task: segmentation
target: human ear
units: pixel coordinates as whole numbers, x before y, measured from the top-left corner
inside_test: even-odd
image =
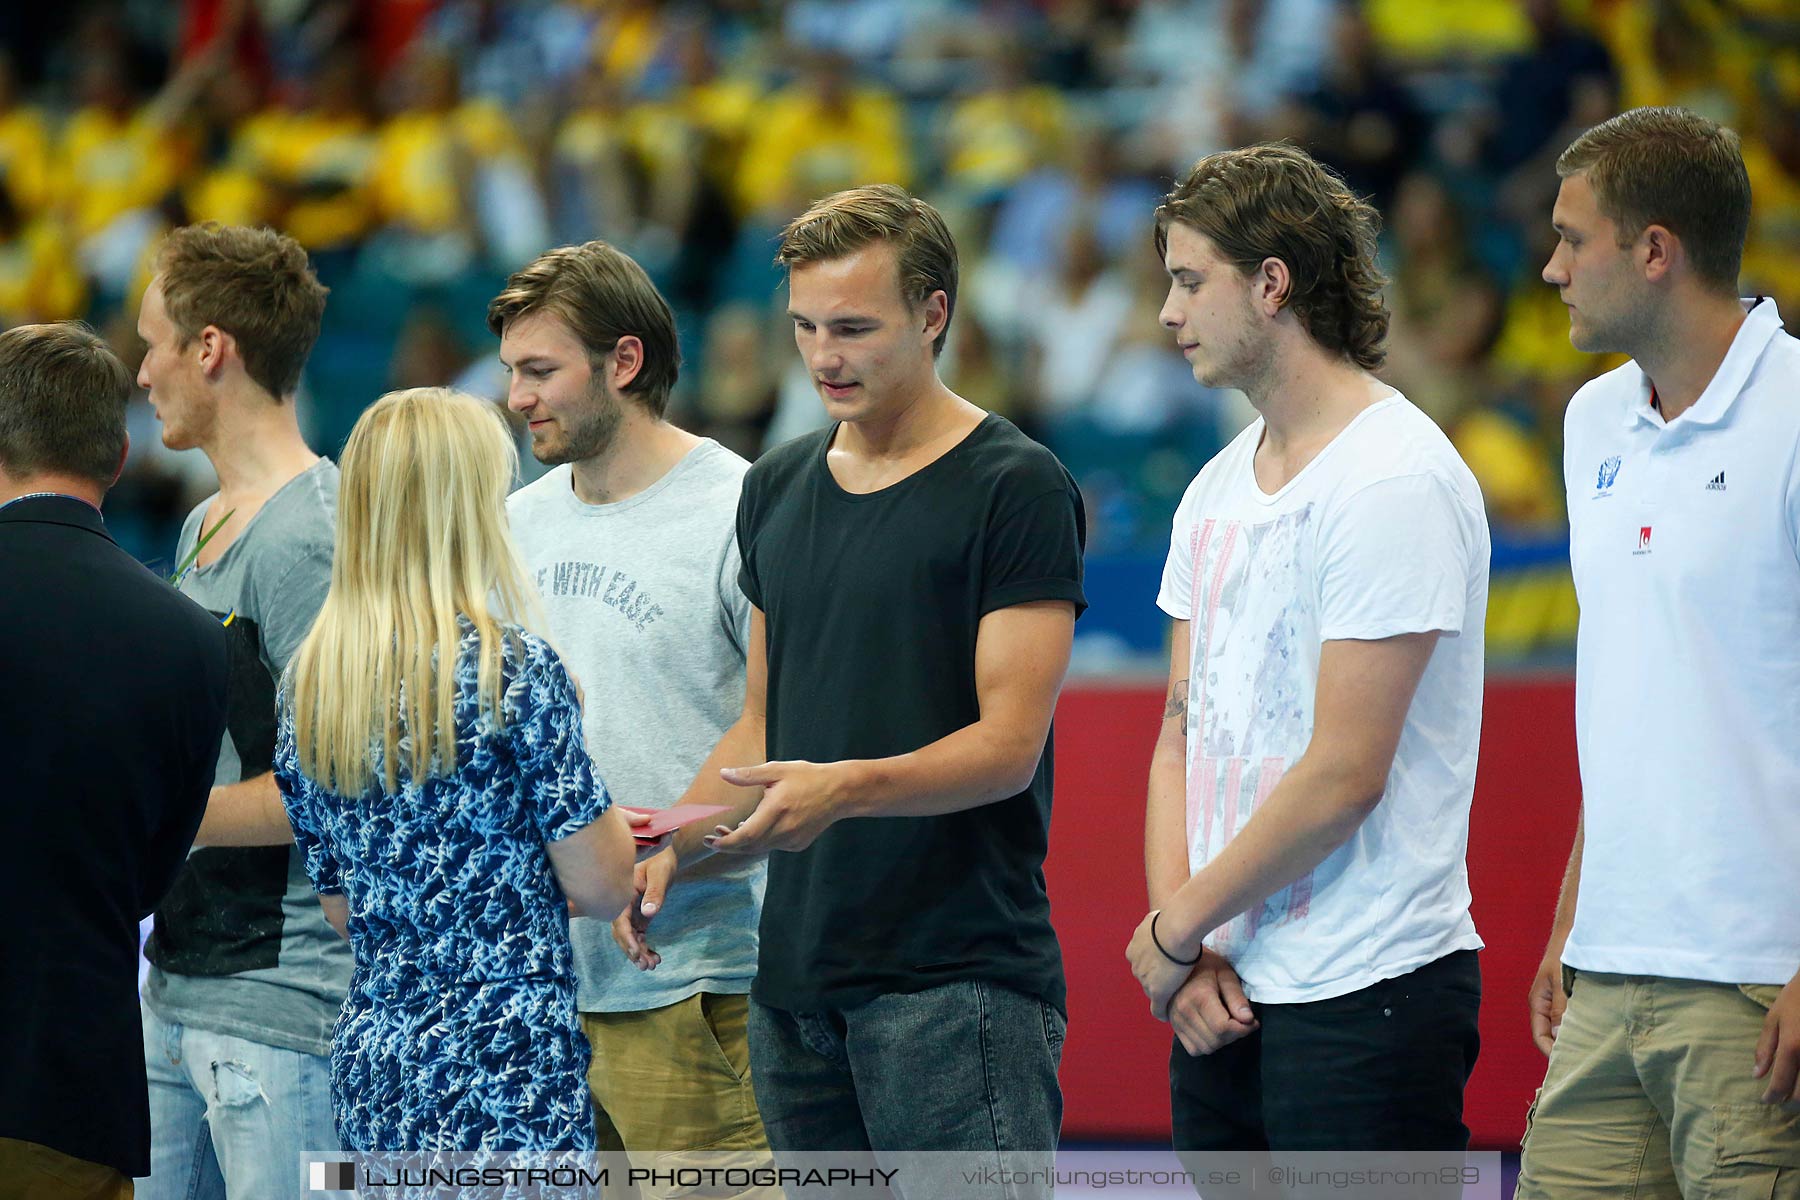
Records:
[[[610,381],[615,388],[623,391],[641,372],[645,364],[644,349],[641,339],[634,335],[624,335],[615,343],[611,355]]]
[[[1287,264],[1279,258],[1271,256],[1263,260],[1257,269],[1256,286],[1258,298],[1264,305],[1267,315],[1274,316],[1289,302],[1293,284],[1292,275]]]
[[[947,293],[941,289],[931,292],[922,305],[924,320],[923,333],[928,341],[934,341],[944,331],[949,319],[949,306]]]

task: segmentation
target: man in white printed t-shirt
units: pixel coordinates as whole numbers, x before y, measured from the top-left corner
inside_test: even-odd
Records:
[[[1170,689],[1149,783],[1145,857],[1152,911],[1135,933],[1127,955],[1157,1014],[1174,1025],[1171,1076],[1174,1144],[1179,1151],[1464,1151],[1463,1090],[1477,1054],[1480,981],[1464,858],[1479,739],[1489,538],[1477,483],[1440,430],[1412,403],[1369,373],[1381,363],[1388,322],[1374,260],[1378,216],[1337,177],[1291,145],[1260,145],[1203,158],[1157,210],[1157,240],[1173,283],[1161,315],[1204,385],[1243,388],[1260,416],[1201,471],[1179,506],[1158,603],[1172,619]]]
[[[1800,892],[1793,875],[1800,858],[1800,342],[1785,333],[1772,300],[1739,300],[1738,275],[1750,212],[1750,185],[1736,134],[1681,108],[1629,111],[1584,133],[1558,159],[1557,247],[1542,275],[1570,308],[1572,344],[1583,351],[1628,353],[1633,361],[1583,386],[1566,412],[1565,463],[1573,572],[1582,610],[1578,637],[1576,722],[1583,790],[1581,818],[1549,944],[1529,998],[1533,1035],[1550,1062],[1525,1139],[1519,1198],[1659,1197],[1800,1198]]]

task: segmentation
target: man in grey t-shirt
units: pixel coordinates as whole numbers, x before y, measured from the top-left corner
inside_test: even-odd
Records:
[[[509,499],[510,523],[545,602],[552,640],[585,691],[584,729],[589,749],[612,794],[624,805],[663,809],[681,801],[741,804],[708,755],[738,717],[744,693],[750,607],[738,587],[735,513],[746,462],[717,444],[683,432],[662,417],[679,362],[673,317],[638,264],[603,242],[553,250],[514,275],[488,312],[511,378],[508,403],[529,422],[534,457],[556,468]],[[573,921],[582,1021],[595,1053],[590,1074],[603,1148],[628,1151],[663,1170],[674,1164],[664,1155],[699,1149],[740,1151],[758,1163],[768,1152],[750,1081],[746,1025],[765,869],[762,860],[711,858],[699,839],[714,821],[689,826],[638,868],[640,901],[609,930],[603,921]],[[652,948],[643,928],[659,907],[674,913],[667,938]]]
[[[201,224],[174,231],[164,244],[137,323],[148,350],[139,373],[170,448],[202,448],[219,476],[221,490],[190,513],[177,550],[180,590],[222,621],[228,640],[227,726],[196,847],[156,915],[142,1015],[151,1111],[151,1174],[137,1189],[140,1200],[223,1194],[230,1200],[270,1200],[299,1195],[301,1152],[336,1149],[326,1055],[352,970],[349,948],[328,925],[299,858],[272,773],[277,680],[313,623],[329,585],[338,472],[309,449],[300,434],[293,402],[304,360],[318,332],[325,296],[297,242],[269,231]]]

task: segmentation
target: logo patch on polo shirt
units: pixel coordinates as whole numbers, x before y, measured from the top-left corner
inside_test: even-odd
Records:
[[[1706,490],[1710,490],[1722,492],[1726,490],[1725,471],[1720,471],[1718,475],[1711,480],[1706,485]]]
[[[1597,496],[1603,496],[1609,494],[1618,476],[1622,463],[1622,457],[1615,455],[1604,460],[1599,467],[1597,477]]]
[[[1652,526],[1644,526],[1639,529],[1636,549],[1634,555],[1643,555],[1651,553]]]

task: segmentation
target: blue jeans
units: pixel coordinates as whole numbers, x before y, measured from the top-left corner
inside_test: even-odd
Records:
[[[151,1119],[151,1176],[137,1182],[137,1200],[284,1200],[303,1196],[302,1152],[336,1150],[339,1146],[332,1119],[329,1059],[163,1021],[141,1004]]]
[[[752,1002],[749,1025],[752,1080],[769,1142],[779,1157],[805,1151],[869,1151],[877,1161],[898,1161],[893,1151],[955,1151],[1017,1162],[1019,1155],[1053,1152],[1060,1135],[1062,1096],[1057,1078],[1066,1027],[1065,1016],[1044,1001],[996,984],[966,980],[917,992],[891,994],[842,1010],[792,1014]],[[959,1179],[953,1194],[970,1197],[991,1193]],[[898,1181],[904,1195],[906,1179],[918,1176],[909,1168]]]

